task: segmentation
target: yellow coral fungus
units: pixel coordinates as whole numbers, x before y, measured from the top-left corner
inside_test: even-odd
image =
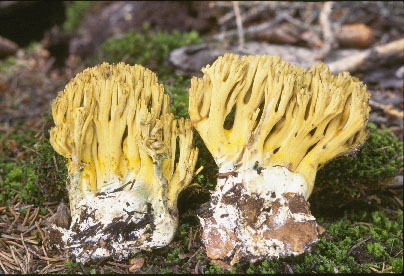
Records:
[[[198,152],[197,148],[192,148],[193,138],[192,127],[189,120],[175,120],[169,108],[169,99],[154,73],[139,65],[132,66],[121,63],[114,65],[104,63],[98,66],[84,70],[68,83],[66,87],[52,103],[52,113],[55,125],[50,134],[51,144],[55,150],[69,160],[68,165],[69,178],[67,182],[72,218],[70,229],[63,229],[53,224],[53,229],[62,233],[62,244],[70,248],[76,259],[84,263],[93,258],[113,257],[120,260],[136,250],[165,246],[172,240],[178,223],[177,198],[181,190],[188,186],[193,176]],[[176,151],[179,151],[179,161],[175,162]],[[179,141],[177,150],[177,137]]]
[[[361,146],[367,136],[366,126],[370,109],[368,104],[369,96],[363,83],[345,72],[333,77],[325,64],[319,64],[307,70],[284,62],[279,57],[265,56],[242,56],[226,54],[202,69],[203,78],[193,78],[191,83],[189,105],[189,114],[193,125],[200,134],[219,167],[219,175],[217,187],[210,204],[212,213],[200,219],[204,228],[203,237],[208,256],[215,259],[232,257],[233,264],[244,257],[253,261],[264,258],[301,254],[319,239],[317,225],[309,210],[307,200],[311,193],[318,168],[337,156],[354,151]],[[231,128],[224,127],[225,119],[235,115]]]

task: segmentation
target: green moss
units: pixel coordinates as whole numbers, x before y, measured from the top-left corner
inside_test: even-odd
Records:
[[[160,274],[173,274],[173,273],[169,267],[162,267],[164,268],[160,268]]]
[[[186,248],[188,247],[189,239],[189,231],[190,225],[186,223],[182,224],[181,224],[178,229],[176,235],[176,240],[180,240],[181,242],[184,246]]]
[[[79,263],[78,263],[71,261],[65,261],[64,264],[67,268],[72,269],[76,269],[74,268],[78,267]]]
[[[265,260],[263,261],[255,264],[251,264],[248,268],[246,272],[249,274],[253,274],[257,273],[264,274],[274,274],[280,271],[280,266],[279,261],[276,260],[272,261]]]
[[[403,165],[403,143],[398,141],[397,137],[393,136],[389,129],[379,130],[373,123],[369,123],[370,133],[367,140],[357,156],[352,156],[341,158],[327,164],[322,173],[327,175],[331,178],[364,178],[368,180],[380,180],[391,177],[396,176]],[[319,176],[323,176],[320,172]]]
[[[67,199],[67,194],[65,186],[67,175],[66,159],[62,156],[56,153],[50,144],[49,139],[42,135],[35,147],[39,154],[36,155],[32,163],[38,177],[36,184],[40,187],[45,196],[47,200],[59,200],[63,198]]]
[[[67,170],[64,158],[56,154],[50,144],[48,139],[42,135],[39,139],[37,132],[24,129],[23,125],[17,123],[11,132],[0,131],[0,180],[0,188],[1,192],[0,197],[0,204],[6,204],[17,195],[27,203],[38,205],[42,202],[50,200],[57,200],[66,196],[65,187],[65,183],[67,175]]]
[[[221,274],[223,273],[222,268],[214,263],[211,263],[208,268],[204,271],[204,274]]]
[[[14,56],[10,56],[4,60],[0,61],[0,73],[5,73],[9,71],[10,67],[12,67],[16,62],[16,57]]]
[[[188,109],[188,100],[189,98],[188,93],[188,89],[190,86],[190,80],[191,79],[176,75],[169,78],[168,80],[164,81],[164,85],[165,91],[170,97],[171,107],[171,111],[175,116],[176,119],[183,117],[184,118],[189,118]]]
[[[63,29],[68,32],[72,32],[76,30],[79,26],[81,21],[84,17],[85,15],[94,3],[91,1],[73,1],[69,3],[68,3],[66,7],[66,19],[63,25]]]
[[[403,215],[401,211],[397,212],[396,219],[389,219],[385,213],[379,211],[373,212],[368,212],[362,210],[350,215],[354,218],[363,218],[358,226],[355,220],[347,219],[341,219],[331,223],[327,222],[320,218],[319,220],[327,230],[313,251],[297,257],[283,258],[271,261],[263,261],[253,264],[245,265],[245,269],[247,273],[281,273],[286,271],[286,263],[296,273],[371,273],[370,266],[375,267],[375,263],[382,262],[386,262],[386,267],[391,266],[393,272],[402,272],[402,253],[403,243],[402,239]]]
[[[109,38],[101,47],[103,53],[101,59],[111,63],[115,63],[123,61],[129,64],[140,64],[153,70],[158,74],[160,80],[164,78],[164,75],[170,74],[168,67],[164,64],[171,50],[190,44],[197,44],[202,42],[197,32],[193,31],[188,33],[181,33],[177,31],[174,31],[170,33],[158,31],[157,32],[153,32],[145,25],[143,34],[132,31],[130,31],[122,36]]]
[[[36,184],[37,177],[33,169],[27,165],[23,164],[13,163],[0,163],[0,174],[4,180],[0,186],[3,190],[0,196],[0,204],[7,204],[17,194],[19,198],[23,199],[28,203],[32,203],[37,204],[40,202],[40,198],[41,192],[39,188]]]
[[[169,263],[176,263],[181,261],[181,259],[179,257],[180,251],[181,253],[180,248],[174,248],[172,251],[167,254],[166,262]]]
[[[382,190],[385,186],[388,178],[397,176],[403,166],[403,143],[398,140],[397,137],[393,136],[389,129],[380,130],[373,124],[369,122],[370,133],[366,142],[356,156],[340,157],[325,165],[322,169],[318,171],[311,200],[315,205],[317,201],[327,204],[338,204],[347,203],[360,196],[361,191],[365,191],[368,194],[372,192]]]

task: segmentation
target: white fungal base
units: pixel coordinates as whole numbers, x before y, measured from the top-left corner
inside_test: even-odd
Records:
[[[219,173],[219,177],[216,189],[211,199],[209,208],[200,218],[203,229],[203,241],[206,247],[208,256],[213,259],[230,259],[233,264],[246,257],[251,262],[266,258],[277,258],[281,256],[297,255],[303,253],[319,240],[315,218],[311,215],[307,201],[307,185],[303,177],[290,171],[284,167],[272,167],[265,169],[247,169],[236,172]]]
[[[56,240],[60,240],[58,247],[67,248],[78,262],[85,263],[94,259],[102,259],[111,257],[118,261],[127,258],[131,253],[135,253],[141,250],[148,250],[165,246],[170,243],[174,236],[177,226],[176,216],[172,216],[164,205],[162,198],[144,198],[140,184],[135,182],[131,190],[129,190],[130,184],[125,190],[114,192],[109,184],[108,192],[95,196],[83,198],[78,202],[74,208],[76,212],[72,214],[72,220],[69,230],[54,224],[50,226],[53,231],[54,236],[56,232]],[[120,184],[115,184],[118,188]]]

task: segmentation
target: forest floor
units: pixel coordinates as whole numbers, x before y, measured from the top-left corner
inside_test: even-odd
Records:
[[[363,2],[320,3],[240,1],[236,8],[232,2],[105,2],[67,2],[64,8],[65,20],[47,28],[41,37],[27,42],[14,41],[0,33],[0,273],[75,273],[79,274],[112,273],[206,273],[326,273],[359,272],[372,273],[401,272],[403,268],[403,149],[403,91],[404,3]],[[155,71],[171,98],[172,110],[176,117],[187,117],[188,95],[190,76],[197,74],[201,67],[214,61],[216,57],[228,51],[261,54],[264,48],[290,62],[295,61],[302,66],[322,61],[337,72],[346,70],[364,82],[371,94],[371,136],[357,157],[366,167],[341,158],[320,171],[311,200],[312,212],[325,231],[315,249],[298,257],[261,261],[253,264],[243,263],[231,266],[227,262],[208,259],[201,238],[201,231],[197,211],[203,203],[207,202],[215,186],[217,169],[213,159],[197,134],[195,143],[200,149],[200,159],[197,166],[204,165],[204,170],[193,181],[193,186],[179,194],[179,227],[173,242],[166,247],[148,252],[140,252],[121,262],[106,260],[83,265],[71,259],[67,251],[54,249],[47,234],[47,219],[55,213],[60,202],[69,202],[64,185],[67,173],[65,159],[53,151],[49,141],[49,130],[54,126],[50,112],[50,103],[72,78],[84,69],[106,61],[113,63],[121,61],[131,64],[139,63]],[[0,21],[13,11],[0,4]],[[195,45],[201,45],[198,51],[187,51]],[[338,62],[348,57],[345,63],[353,66],[342,66]],[[261,43],[258,51],[254,43]],[[360,172],[365,176],[352,176]]]

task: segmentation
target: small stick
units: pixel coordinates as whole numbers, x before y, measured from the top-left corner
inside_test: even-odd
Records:
[[[41,230],[39,225],[37,221],[35,221],[35,224],[39,232],[43,242],[45,239],[45,237],[43,231]]]
[[[338,60],[328,63],[331,73],[336,74],[340,72],[346,71],[351,72],[368,68],[376,66],[392,58],[398,59],[402,58],[404,50],[404,38],[402,38],[397,40],[378,46],[371,48]]]
[[[332,2],[325,2],[321,11],[319,19],[321,27],[322,27],[323,35],[324,42],[317,56],[317,59],[322,60],[327,56],[334,47],[336,41],[332,24],[330,18],[334,2],[330,1]]]
[[[9,208],[10,212],[14,215],[15,219],[14,220],[9,227],[7,231],[10,232],[11,230],[14,226],[18,219],[19,219],[20,215],[19,213],[17,214],[10,206]]]
[[[30,252],[29,252],[27,247],[24,241],[24,238],[22,233],[20,233],[21,238],[23,246],[24,246],[26,252],[27,262],[26,261],[27,266],[28,266],[30,262],[31,256]],[[29,269],[27,269],[27,272],[29,272]]]
[[[19,268],[7,262],[4,262],[4,266],[5,265],[10,268],[17,271],[21,271]]]
[[[53,155],[54,167],[55,165],[56,171],[59,171],[58,165],[57,164],[55,155]]]
[[[374,107],[382,109],[386,114],[402,119],[404,118],[404,113],[403,111],[399,111],[395,109],[394,109],[393,105],[389,104],[383,104],[376,102],[372,100],[369,100],[369,104]]]
[[[0,258],[0,265],[5,274],[10,274],[4,266]]]
[[[27,209],[27,213],[26,214],[23,222],[22,224],[24,227],[28,219],[30,212],[31,208],[29,206]]]
[[[12,246],[8,247],[10,248],[14,261],[17,263],[20,268],[20,272],[21,270],[23,274],[26,274],[26,272],[21,263],[17,258],[15,254],[13,249],[15,248]]]
[[[369,237],[359,242],[352,247],[348,252],[345,257],[348,257],[353,251],[353,250],[362,244],[370,239],[372,237]]]
[[[239,5],[238,1],[233,1],[233,6],[236,18],[237,29],[238,33],[239,45],[239,49],[243,49],[244,47],[244,33],[243,28],[242,21],[240,13]]]
[[[189,232],[189,239],[188,246],[188,250],[189,252],[192,246],[193,239],[191,238],[193,238],[192,233],[192,227],[190,227]]]
[[[397,203],[401,206],[402,209],[403,207],[403,202],[398,198],[394,195],[393,196],[393,197]]]
[[[49,264],[41,270],[40,271],[39,275],[40,274],[44,274],[45,270],[47,273],[47,271],[52,265],[53,264]]]
[[[287,12],[282,12],[272,20],[269,21],[264,23],[252,26],[244,30],[244,34],[248,34],[257,33],[265,30],[270,28],[284,20],[284,14]],[[215,41],[216,40],[222,40],[228,37],[232,37],[238,34],[238,30],[232,30],[227,32],[218,34],[214,36]]]
[[[234,11],[233,9],[232,11],[231,11],[227,13],[223,16],[218,19],[218,24],[221,25],[225,24],[226,23],[230,20],[235,16]]]
[[[37,207],[34,212],[31,216],[30,220],[29,218],[30,222],[30,223],[28,227],[31,227],[35,221],[36,218],[39,213],[39,207]]]
[[[0,251],[0,257],[1,257],[8,261],[9,262],[13,262],[13,260]]]

